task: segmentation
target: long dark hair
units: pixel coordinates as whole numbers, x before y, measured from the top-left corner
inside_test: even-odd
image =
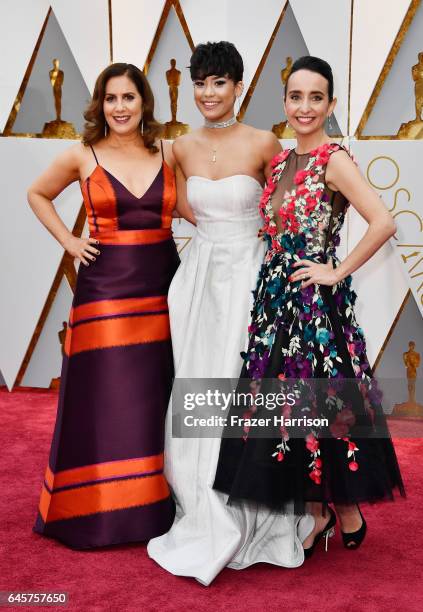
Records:
[[[320,74],[322,76],[328,81],[328,92],[329,102],[332,102],[334,94],[334,81],[331,66],[324,60],[320,58],[312,56],[303,56],[296,60],[292,66],[288,79],[285,86],[285,99],[286,97],[289,78],[296,72],[303,69]]]
[[[106,122],[103,110],[103,104],[105,96],[106,84],[113,77],[126,75],[135,85],[142,99],[143,107],[142,117],[143,139],[145,147],[152,153],[158,153],[158,148],[155,144],[156,140],[162,134],[163,126],[154,119],[154,97],[150,86],[146,77],[140,69],[133,64],[121,63],[114,63],[105,68],[97,78],[92,99],[84,113],[85,123],[82,141],[84,145],[91,145],[95,144],[105,137]]]

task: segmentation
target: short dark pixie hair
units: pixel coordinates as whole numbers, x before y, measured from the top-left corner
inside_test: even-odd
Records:
[[[312,56],[303,56],[296,60],[292,66],[288,79],[285,86],[285,99],[286,97],[289,77],[297,71],[304,69],[317,73],[324,77],[328,82],[328,93],[329,101],[332,102],[334,94],[334,81],[331,66],[324,60],[320,58]]]
[[[215,75],[221,77],[226,76],[236,83],[242,80],[243,76],[244,67],[242,58],[235,46],[231,42],[222,41],[218,42],[209,42],[200,44],[196,47],[190,59],[190,74],[192,80],[200,79],[202,80],[209,76]]]

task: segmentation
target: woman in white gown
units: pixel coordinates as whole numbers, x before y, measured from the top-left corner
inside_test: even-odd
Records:
[[[176,378],[238,378],[242,365],[240,354],[246,347],[248,322],[257,275],[263,260],[264,244],[258,237],[260,222],[258,207],[264,181],[270,171],[269,162],[282,148],[274,135],[236,122],[234,115],[234,100],[242,94],[243,59],[231,43],[221,42],[199,45],[192,56],[190,68],[196,103],[205,120],[205,126],[174,141],[173,150],[179,166],[178,201],[186,195],[186,218],[197,224],[197,232],[185,257],[172,282],[169,293],[169,306]],[[231,506],[227,504],[227,496],[212,489],[220,445],[220,438],[172,438],[172,411],[169,410],[166,427],[165,473],[174,494],[177,509],[175,522],[167,534],[153,539],[148,544],[148,555],[172,574],[194,577],[207,586],[225,566],[240,569],[260,561],[287,567],[296,567],[302,564],[304,557],[302,542],[312,529],[315,521],[310,517],[285,516],[253,505]]]

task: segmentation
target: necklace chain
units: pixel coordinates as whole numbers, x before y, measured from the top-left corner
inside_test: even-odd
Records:
[[[204,125],[206,128],[219,129],[229,127],[238,122],[235,116],[232,116],[231,118],[225,121],[217,122],[213,122],[206,119]],[[216,155],[218,150],[213,147],[211,161],[215,164],[217,160]]]

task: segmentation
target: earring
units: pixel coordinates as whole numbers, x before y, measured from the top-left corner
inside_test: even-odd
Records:
[[[141,123],[141,135],[145,134],[144,133],[144,120],[142,116]]]
[[[104,136],[106,139],[107,135],[107,127],[108,125],[106,121],[105,120],[104,127]]]
[[[331,119],[332,115],[329,115],[328,120],[328,127],[330,131],[333,129],[332,121]]]

